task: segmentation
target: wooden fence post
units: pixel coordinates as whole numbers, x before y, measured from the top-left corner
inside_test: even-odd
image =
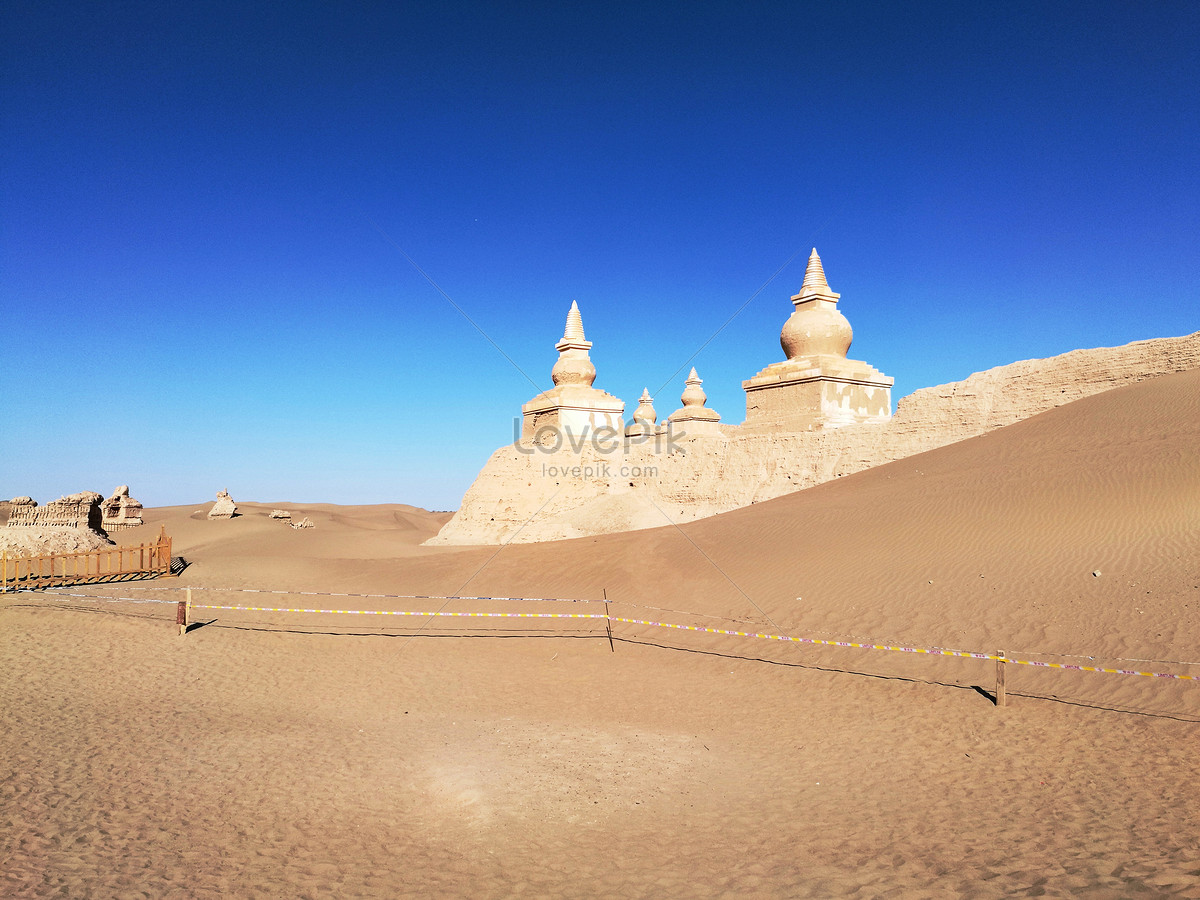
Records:
[[[615,647],[612,636],[611,621],[609,606],[607,599],[606,588],[603,591],[603,595],[605,607],[606,629],[610,645],[610,651],[615,653]]]
[[[1006,655],[1004,650],[1000,650],[997,655],[996,666],[996,678],[995,705],[999,708],[1007,706],[1006,678]]]
[[[186,634],[190,612],[191,598],[191,588],[186,588],[186,600],[178,601],[177,614],[177,623],[179,626],[179,635],[183,636]]]

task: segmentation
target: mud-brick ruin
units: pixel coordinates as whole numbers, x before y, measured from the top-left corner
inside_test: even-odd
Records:
[[[5,525],[12,528],[64,528],[87,529],[103,533],[101,505],[103,494],[86,491],[66,496],[41,507],[29,496],[17,497],[0,506],[0,517],[6,518]]]
[[[66,496],[42,506],[28,496],[17,497],[7,501],[0,501],[0,526],[15,528],[64,528],[89,530],[102,535],[112,531],[142,526],[143,504],[129,496],[128,485],[120,485],[107,500],[99,493],[86,491]]]
[[[128,486],[121,485],[106,499],[99,493],[86,491],[66,496],[42,506],[27,495],[0,502],[0,549],[12,555],[34,555],[44,553],[67,553],[94,550],[110,545],[109,533],[142,525],[143,504],[129,496]]]
[[[848,355],[853,335],[814,248],[779,339],[784,356],[741,383],[746,393],[746,418],[742,424],[727,424],[708,406],[697,370],[689,372],[678,410],[659,423],[648,391],[644,391],[628,424],[623,423],[624,401],[593,386],[597,375],[578,304],[572,303],[552,374],[554,387],[524,404],[522,438],[495,451],[464,496],[461,507],[429,544],[488,544],[553,540],[676,524],[728,511],[974,436],[1131,381],[1200,367],[1200,334],[1138,342],[1121,347],[1074,351],[1052,359],[1018,362],[973,375],[961,382],[923,389],[903,398],[892,415],[892,378]]]
[[[217,498],[214,504],[207,513],[208,520],[224,520],[233,518],[237,513],[237,507],[227,490],[222,490],[217,493]]]
[[[142,514],[143,506],[140,502],[130,497],[128,485],[122,485],[117,487],[112,495],[101,504],[103,530],[109,532],[136,527],[143,524]]]
[[[41,507],[29,496],[16,497],[8,501],[0,501],[0,551],[16,556],[56,552],[76,552],[96,549],[110,543],[102,524],[103,514],[101,507],[103,496],[94,492],[86,491],[67,496]]]

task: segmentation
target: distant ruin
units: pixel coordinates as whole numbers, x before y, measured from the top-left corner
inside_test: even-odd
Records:
[[[212,508],[208,512],[206,517],[210,520],[219,520],[230,519],[237,514],[237,508],[235,504],[232,500],[227,490],[222,490],[217,493],[217,499]]]
[[[1051,359],[1020,362],[975,374],[962,382],[918,390],[891,409],[892,379],[866,363],[847,358],[853,334],[825,277],[822,261],[814,248],[780,340],[786,359],[773,363],[745,382],[747,419],[740,425],[726,424],[709,408],[695,368],[689,374],[679,408],[660,424],[646,390],[627,426],[620,420],[625,402],[592,386],[596,376],[577,303],[572,303],[552,374],[555,386],[524,405],[522,438],[495,451],[465,495],[459,510],[427,544],[488,544],[553,540],[654,527],[689,521],[742,507],[983,433],[1134,380],[1200,368],[1200,335],[1138,342],[1123,347],[1075,351]]]

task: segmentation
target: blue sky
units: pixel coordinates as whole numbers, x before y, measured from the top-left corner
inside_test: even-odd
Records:
[[[453,509],[491,451],[512,439],[513,418],[548,378],[570,300],[580,302],[600,386],[634,405],[647,386],[661,418],[677,408],[688,366],[698,367],[712,406],[730,423],[745,417],[741,381],[782,356],[777,340],[813,245],[856,333],[851,353],[896,378],[894,398],[998,364],[1200,330],[1200,4],[1187,0],[1137,3],[513,4],[505,3],[67,4],[7,2],[0,23],[0,306],[7,349],[0,365],[0,494],[49,501],[64,493],[127,484],[146,505],[207,502],[223,487],[242,500],[394,502]],[[478,326],[478,331],[404,258],[406,253]]]

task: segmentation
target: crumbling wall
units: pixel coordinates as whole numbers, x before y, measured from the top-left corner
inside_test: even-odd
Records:
[[[5,527],[46,527],[88,529],[103,533],[101,505],[104,496],[94,492],[86,491],[66,496],[40,507],[29,497],[19,497],[9,501],[9,516]]]

